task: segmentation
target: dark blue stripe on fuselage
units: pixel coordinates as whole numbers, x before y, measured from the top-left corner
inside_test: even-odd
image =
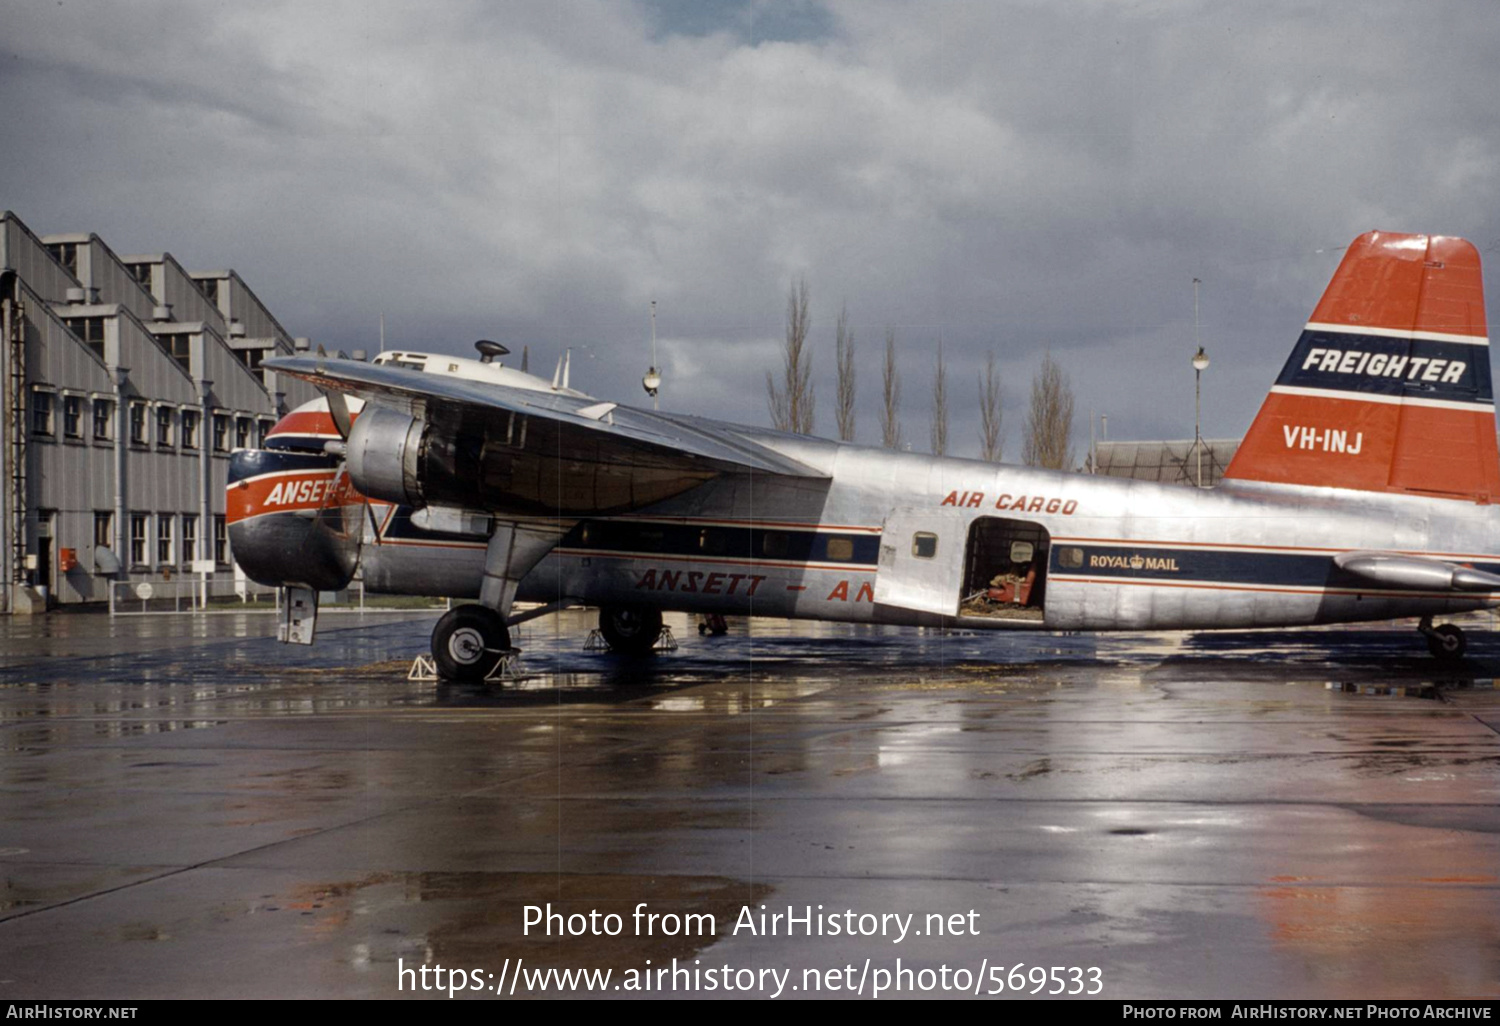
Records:
[[[1421,397],[1455,402],[1490,403],[1493,397],[1488,346],[1305,329],[1276,383],[1283,386],[1342,390],[1377,395]]]
[[[231,453],[228,470],[228,482],[232,484],[245,479],[269,473],[333,469],[339,462],[338,458],[322,453],[315,454],[286,450],[256,449],[242,449]]]
[[[876,565],[880,542],[877,536],[815,532],[808,530],[710,525],[706,526],[626,520],[596,520],[580,522],[560,543],[563,548],[581,548],[637,554],[661,554],[687,556]]]
[[[1323,554],[1230,551],[1189,548],[1053,544],[1049,572],[1056,580],[1071,577],[1137,579],[1270,587],[1333,588],[1383,590],[1336,568],[1331,555]],[[1489,572],[1500,572],[1500,564],[1464,563]]]
[[[381,538],[396,541],[446,542],[454,544],[485,545],[488,539],[484,536],[427,530],[421,528],[411,521],[412,516],[416,511],[416,507],[399,505],[383,526],[381,532]]]

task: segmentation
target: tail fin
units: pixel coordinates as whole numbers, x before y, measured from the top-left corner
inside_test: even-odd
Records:
[[[1479,254],[1461,238],[1369,232],[1354,240],[1224,476],[1233,479],[1416,494],[1486,503],[1500,499],[1500,468]]]

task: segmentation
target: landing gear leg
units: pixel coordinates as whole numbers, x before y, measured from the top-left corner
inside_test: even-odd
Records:
[[[1462,658],[1466,650],[1466,638],[1464,632],[1457,626],[1450,624],[1444,624],[1433,628],[1430,616],[1426,616],[1420,621],[1418,629],[1426,638],[1430,653],[1440,661],[1455,662]]]
[[[504,657],[512,651],[508,620],[520,582],[553,547],[571,525],[552,522],[495,521],[489,538],[478,604],[468,604],[451,610],[440,619],[432,636],[432,654],[439,677],[450,680],[484,681]]]

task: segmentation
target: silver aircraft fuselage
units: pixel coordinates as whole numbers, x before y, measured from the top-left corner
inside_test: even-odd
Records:
[[[667,501],[625,516],[581,520],[522,581],[519,600],[609,606],[649,606],[679,611],[900,624],[947,624],[979,629],[1116,630],[1294,626],[1452,613],[1493,606],[1500,594],[1378,587],[1340,572],[1334,556],[1364,550],[1419,555],[1500,573],[1500,555],[1492,551],[1500,516],[1492,506],[1404,495],[1233,481],[1211,490],[896,452],[736,426],[733,431],[829,475],[827,481],[729,473]],[[404,507],[375,503],[370,516],[353,504],[344,513],[362,524],[361,573],[370,590],[465,597],[479,594],[485,546],[483,537],[423,530]],[[1037,577],[1029,616],[970,615],[961,605],[967,596],[985,591],[991,572],[1006,561],[996,551],[1017,537],[1034,545]]]

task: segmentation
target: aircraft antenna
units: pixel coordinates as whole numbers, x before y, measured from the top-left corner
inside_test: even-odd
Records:
[[[643,386],[648,395],[653,398],[653,409],[659,409],[658,393],[662,382],[662,376],[657,364],[656,327],[656,301],[652,300],[650,304],[651,336],[652,353],[650,366],[647,373],[643,378]]]
[[[385,324],[383,310],[379,315],[379,351],[383,354],[385,346]]]

